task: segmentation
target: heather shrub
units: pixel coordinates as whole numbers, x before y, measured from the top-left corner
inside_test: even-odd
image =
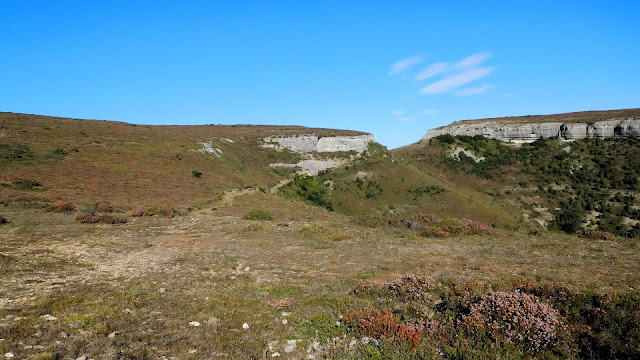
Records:
[[[287,309],[291,307],[291,301],[288,297],[283,299],[274,299],[268,300],[266,301],[266,305],[276,310],[280,310]]]
[[[4,224],[8,223],[8,220],[2,215],[0,215],[0,224]]]
[[[545,304],[536,297],[519,291],[508,292],[500,291],[493,291],[481,296],[478,301],[471,306],[470,313],[462,318],[462,324],[468,330],[474,332],[482,332],[490,337],[494,341],[514,345],[535,352],[557,348],[563,351],[568,351],[568,346],[564,342],[570,335],[568,328],[559,312],[549,305]]]
[[[386,291],[392,296],[401,298],[405,300],[419,300],[429,295],[429,292],[435,289],[436,285],[436,281],[432,277],[426,276],[419,276],[412,273],[407,273],[401,277],[392,281],[386,281],[379,279],[373,279],[357,280],[354,293],[368,293],[378,291],[378,295],[382,295],[379,291]]]
[[[137,210],[139,211],[134,211],[130,213],[129,212],[129,217],[137,217],[150,216],[154,216],[155,214],[155,213],[147,211],[141,210]]]
[[[124,217],[120,217],[109,215],[85,214],[81,214],[76,217],[76,220],[82,223],[87,223],[92,224],[96,223],[115,224],[123,224],[129,221]]]
[[[407,325],[399,323],[396,317],[390,311],[386,310],[382,311],[374,308],[363,308],[365,309],[348,310],[343,313],[344,324],[351,330],[361,335],[381,339],[396,343],[409,345],[411,348],[415,348],[421,340],[425,327],[424,323],[420,321],[414,324]]]
[[[97,203],[97,211],[100,212],[105,212],[109,213],[116,212],[118,209],[110,203],[108,202],[104,202],[100,203]]]
[[[398,296],[404,299],[413,300],[423,299],[428,295],[430,291],[434,290],[436,283],[432,277],[424,276],[419,276],[412,273],[408,273],[393,281],[387,283],[386,285],[390,291],[394,292]]]
[[[367,310],[351,311],[346,330],[362,336],[383,336],[388,342],[375,347],[382,355],[378,358],[431,358],[434,351],[445,358],[483,359],[488,358],[563,358],[602,359],[607,358],[630,359],[640,358],[640,291],[636,290],[611,294],[575,289],[559,282],[522,282],[489,284],[458,277],[431,277],[409,274],[391,281],[369,279],[357,281],[353,292],[372,307]],[[415,348],[400,350],[400,342],[396,342],[394,329],[401,325],[400,318],[406,324],[422,324],[423,337]],[[374,309],[391,309],[386,312]]]
[[[65,202],[67,203],[60,203],[52,205],[48,207],[48,211],[59,212],[75,212],[76,210],[75,206],[71,203]]]
[[[590,230],[582,230],[578,232],[578,236],[583,238],[595,240],[609,240],[613,239],[613,234],[610,233],[606,231]]]
[[[252,223],[254,224],[250,224],[244,229],[247,231],[258,231],[262,229],[262,225],[258,223]]]
[[[244,214],[243,219],[250,220],[257,220],[272,221],[273,219],[273,215],[268,211],[258,209],[254,209]]]
[[[536,296],[552,304],[573,328],[575,341],[578,345],[578,355],[582,358],[592,359],[611,358],[640,358],[640,291],[636,290],[625,293],[604,294],[591,291],[576,291],[563,284],[555,282],[546,282],[538,285],[528,282],[515,285],[517,289]]]

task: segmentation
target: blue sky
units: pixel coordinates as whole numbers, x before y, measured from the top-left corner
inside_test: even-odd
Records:
[[[640,107],[640,2],[634,1],[226,1],[54,1],[2,0],[0,6],[0,111],[122,121],[141,124],[250,124],[297,125],[360,130],[373,133],[378,141],[390,148],[416,142],[429,129],[463,119]]]

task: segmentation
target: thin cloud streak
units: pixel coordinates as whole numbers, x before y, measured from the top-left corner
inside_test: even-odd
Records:
[[[391,112],[393,115],[400,116],[404,114],[404,110],[391,110]]]
[[[447,92],[478,79],[485,77],[491,73],[495,68],[487,67],[483,68],[472,69],[455,75],[450,76],[440,81],[431,84],[419,90],[419,93],[425,95],[442,93]]]
[[[398,74],[405,71],[411,67],[412,66],[420,62],[421,60],[421,56],[417,55],[416,56],[410,57],[399,61],[393,64],[390,70],[387,75],[388,76]]]
[[[423,80],[437,75],[449,69],[449,65],[447,63],[441,62],[439,63],[435,63],[425,68],[416,76],[416,80]]]
[[[496,86],[494,85],[488,85],[484,86],[475,88],[469,88],[463,89],[458,92],[458,95],[463,96],[468,96],[473,95],[480,94]]]
[[[412,118],[408,118],[404,117],[402,118],[398,118],[398,120],[408,122],[416,122],[416,120]]]
[[[474,67],[482,63],[492,57],[492,52],[488,51],[483,52],[471,55],[465,58],[454,65],[453,64],[453,68],[465,68]]]
[[[432,115],[437,113],[440,111],[433,109],[426,109],[428,110],[423,110],[423,114],[428,115]]]

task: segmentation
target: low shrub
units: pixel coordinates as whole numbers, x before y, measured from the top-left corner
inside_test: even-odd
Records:
[[[243,219],[250,220],[257,220],[272,221],[273,219],[273,215],[268,211],[258,209],[254,209],[244,214]]]
[[[400,318],[406,324],[417,324],[422,321],[424,336],[416,348],[397,351],[392,348],[400,343],[390,343],[391,348],[379,346],[383,358],[428,358],[433,349],[446,358],[507,358],[514,359],[535,357],[543,359],[558,358],[600,359],[608,358],[625,359],[640,358],[640,290],[611,293],[578,290],[559,282],[522,282],[489,284],[456,277],[431,277],[408,274],[392,281],[374,280],[361,280],[357,282],[353,292],[372,308],[349,313],[346,331],[368,336],[383,336],[393,340],[394,329],[400,325]],[[391,309],[386,312],[374,308]]]
[[[8,223],[8,220],[2,215],[0,215],[0,224],[4,224]]]
[[[283,299],[274,299],[268,300],[266,301],[266,305],[274,309],[278,310],[282,310],[287,309],[291,307],[291,301],[288,297]]]
[[[71,203],[67,202],[63,203],[54,204],[48,207],[48,211],[56,212],[60,213],[65,212],[74,212],[76,211],[76,207]]]
[[[12,182],[13,186],[20,190],[25,190],[29,191],[38,190],[36,189],[40,187],[43,185],[39,181],[31,179],[17,179]]]
[[[465,218],[459,219],[450,218],[441,220],[434,214],[427,215],[423,214],[419,214],[409,220],[399,219],[392,219],[388,220],[387,224],[397,227],[405,227],[417,231],[423,236],[445,238],[451,235],[495,235],[496,233],[492,228],[478,221],[473,221]]]
[[[610,233],[606,231],[590,230],[582,230],[578,232],[578,236],[584,238],[595,240],[609,240],[613,239],[613,234]]]
[[[141,210],[137,210],[139,211],[134,211],[128,214],[130,215],[127,216],[132,217],[137,217],[152,216],[156,215],[155,213],[147,211]]]
[[[87,223],[92,224],[96,223],[115,224],[123,224],[129,221],[124,217],[120,217],[109,215],[85,214],[81,214],[76,217],[76,220],[82,223]]]
[[[383,311],[373,308],[363,308],[365,309],[348,310],[343,313],[344,324],[352,330],[362,335],[379,339],[383,339],[400,344],[406,344],[415,349],[421,339],[425,328],[424,322],[420,321],[414,324],[407,325],[399,323],[396,317],[388,310]]]
[[[195,178],[201,178],[203,174],[201,171],[195,169],[193,170],[192,171],[192,176]]]
[[[544,303],[536,297],[516,290],[511,292],[500,291],[490,292],[481,296],[478,302],[474,303],[470,309],[470,314],[462,318],[462,324],[466,329],[475,333],[482,332],[491,337],[494,342],[501,342],[522,347],[530,351],[550,350],[556,347],[568,351],[568,345],[563,342],[569,338],[570,333],[568,327],[558,311],[549,305]]]
[[[108,202],[103,202],[101,203],[97,203],[97,211],[100,212],[112,213],[113,212],[118,212],[120,209],[114,206],[110,203]]]
[[[261,225],[258,223],[252,223],[254,224],[250,224],[244,229],[247,231],[258,231],[262,229],[262,225]]]
[[[173,218],[176,216],[185,216],[186,212],[174,208],[160,207],[156,207],[143,211],[139,211],[131,213],[130,216],[134,217],[149,216],[162,216],[168,218]]]

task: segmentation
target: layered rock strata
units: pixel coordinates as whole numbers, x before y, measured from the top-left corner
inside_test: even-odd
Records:
[[[520,141],[527,142],[554,137],[558,137],[565,140],[571,140],[585,138],[640,137],[640,117],[631,117],[589,122],[561,122],[555,121],[547,122],[529,123],[501,121],[459,121],[447,126],[429,130],[423,138],[425,140],[444,134],[449,134],[454,136],[463,135],[472,136],[479,135],[504,141]]]
[[[368,135],[319,137],[315,135],[305,135],[284,137],[280,136],[264,138],[265,143],[260,146],[267,148],[273,148],[277,150],[282,150],[286,149],[290,151],[299,153],[324,152],[342,152],[355,151],[359,153],[365,151],[370,143],[375,141],[373,135],[367,134]]]

